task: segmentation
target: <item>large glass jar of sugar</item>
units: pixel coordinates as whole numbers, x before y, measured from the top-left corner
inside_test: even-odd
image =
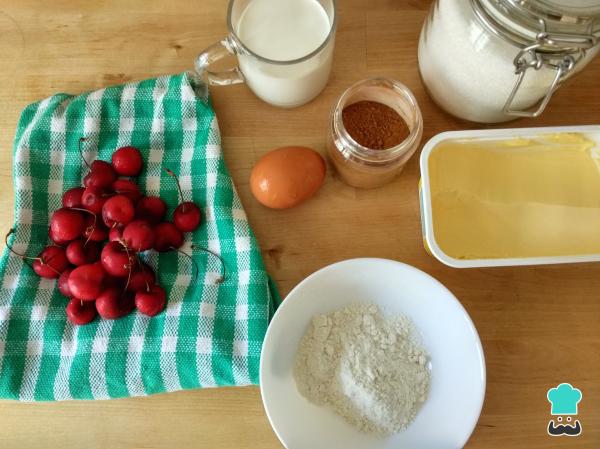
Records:
[[[418,55],[421,77],[432,98],[445,110],[458,117],[471,121],[489,123],[506,121],[519,117],[536,117],[542,113],[554,92],[563,81],[585,67],[600,49],[600,0],[435,0],[421,32]]]

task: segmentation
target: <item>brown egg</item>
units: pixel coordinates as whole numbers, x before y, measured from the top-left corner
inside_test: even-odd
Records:
[[[326,163],[320,154],[310,148],[294,146],[289,146],[276,149],[266,154],[257,162],[252,171],[250,179],[250,185],[252,193],[258,201],[269,208],[282,209],[294,207],[314,195],[324,181],[326,170]]]

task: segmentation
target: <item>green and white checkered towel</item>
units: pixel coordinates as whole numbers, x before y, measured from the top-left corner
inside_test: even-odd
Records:
[[[118,146],[134,145],[142,151],[146,165],[137,182],[148,195],[159,195],[168,203],[170,215],[178,202],[175,182],[163,170],[168,167],[178,174],[186,199],[195,201],[204,211],[204,222],[195,232],[187,234],[183,250],[193,255],[202,271],[195,281],[191,260],[176,253],[152,253],[147,256],[168,296],[167,310],[152,319],[136,312],[115,321],[96,319],[93,323],[79,327],[69,324],[64,313],[67,300],[57,290],[55,280],[40,279],[21,259],[5,251],[0,262],[0,397],[29,401],[115,398],[202,387],[258,383],[260,349],[277,294],[264,268],[260,251],[223,160],[217,121],[205,89],[185,73],[111,87],[78,96],[59,94],[27,107],[21,115],[14,144],[15,234],[10,238],[14,250],[35,256],[48,243],[48,216],[61,205],[62,192],[81,183],[87,171],[78,152],[78,138],[86,136],[85,158],[108,160]],[[192,244],[220,253],[227,265],[227,280],[218,286],[213,282],[221,268],[217,259],[192,248]]]

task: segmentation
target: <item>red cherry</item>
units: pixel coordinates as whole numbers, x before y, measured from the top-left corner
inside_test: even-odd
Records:
[[[102,318],[109,319],[117,319],[127,315],[135,308],[134,297],[130,292],[123,294],[121,290],[115,287],[111,287],[103,291],[96,300],[95,304],[97,312]]]
[[[134,210],[134,206],[131,200],[126,195],[115,195],[107,200],[102,207],[102,217],[105,224],[110,228],[117,226],[122,226],[127,224],[133,220],[135,211]]]
[[[48,233],[50,240],[54,243],[59,246],[66,246],[69,242],[69,240],[63,240],[57,237],[53,231],[52,228],[49,228]]]
[[[108,234],[108,237],[109,241],[117,241],[117,242],[122,240],[123,230],[125,228],[118,226],[111,228]]]
[[[148,290],[151,286],[155,284],[156,278],[154,271],[149,265],[143,263],[138,265],[132,273],[129,283],[126,290],[134,292],[142,290]]]
[[[64,248],[57,246],[46,246],[33,262],[32,265],[33,270],[41,277],[51,279],[59,278],[62,272],[68,268],[69,263],[66,257],[65,250]]]
[[[141,171],[143,164],[143,159],[141,153],[137,148],[130,146],[126,146],[118,149],[112,154],[112,164],[115,170],[119,175],[136,177]]]
[[[78,211],[67,208],[61,208],[54,212],[50,220],[50,227],[52,235],[61,241],[70,241],[75,239],[81,235],[84,229],[85,224],[85,220],[82,214]]]
[[[82,208],[82,195],[85,189],[82,187],[75,187],[68,190],[63,194],[62,201],[63,206],[67,208]]]
[[[157,285],[152,285],[149,290],[145,290],[137,291],[135,295],[135,304],[140,313],[150,316],[154,316],[159,313],[164,309],[166,302],[166,291]]]
[[[190,232],[196,229],[201,224],[201,212],[199,207],[194,202],[183,202],[175,209],[173,217],[173,223],[183,232]]]
[[[93,216],[88,214],[86,217],[84,233],[82,235],[86,241],[88,240],[96,242],[101,242],[107,239],[108,235],[108,230],[104,224],[101,220],[99,216]]]
[[[190,232],[196,229],[199,225],[201,221],[201,212],[199,207],[193,202],[184,202],[182,189],[177,175],[169,169],[164,169],[168,174],[175,179],[181,202],[174,212],[173,221],[177,228],[184,232]]]
[[[101,213],[103,206],[107,199],[107,197],[104,191],[98,188],[94,187],[89,187],[84,190],[82,197],[82,204],[84,208],[97,215]]]
[[[184,239],[183,233],[171,222],[163,222],[156,225],[154,230],[155,236],[154,249],[159,252],[164,252],[179,248],[183,245]]]
[[[99,245],[93,241],[86,242],[81,239],[70,242],[66,248],[66,256],[70,263],[77,266],[94,263],[99,259],[100,251]]]
[[[63,271],[59,277],[57,282],[57,286],[61,294],[69,299],[72,295],[68,285],[68,279],[70,274],[72,270],[73,269],[69,268]]]
[[[69,302],[66,308],[66,314],[68,318],[73,324],[78,325],[84,325],[89,323],[95,318],[96,314],[96,310],[95,306],[93,302],[86,302],[76,298],[72,298]]]
[[[90,168],[90,172],[83,178],[83,184],[86,188],[93,187],[103,189],[110,188],[117,177],[115,171],[111,165],[111,164],[101,160],[94,160]]]
[[[134,203],[138,201],[142,196],[141,192],[138,185],[132,181],[128,179],[118,179],[113,182],[112,187],[115,193],[124,195],[128,197]]]
[[[159,223],[164,218],[167,208],[166,203],[161,198],[154,196],[148,196],[140,198],[136,205],[136,218],[148,221],[149,223],[154,224]]]
[[[94,301],[102,291],[103,284],[106,274],[102,266],[99,262],[95,263],[80,266],[72,270],[68,280],[68,285],[72,295],[76,298],[85,301]]]
[[[127,278],[110,276],[111,275],[107,275],[107,276],[104,283],[104,289],[115,288],[119,289],[119,291],[123,292],[125,288],[125,283]]]
[[[122,237],[126,245],[138,252],[141,252],[152,248],[155,240],[155,234],[152,227],[147,221],[141,220],[134,220],[125,226]]]
[[[134,252],[124,247],[121,243],[112,241],[106,244],[102,250],[100,258],[103,268],[109,275],[117,277],[123,277],[128,276],[135,266],[136,261]]]
[[[59,277],[63,271],[70,267],[63,247],[51,245],[46,247],[35,257],[28,256],[14,250],[9,243],[8,238],[16,231],[13,227],[5,236],[5,244],[7,249],[13,254],[23,259],[33,260],[32,267],[35,273],[42,277],[51,279]]]

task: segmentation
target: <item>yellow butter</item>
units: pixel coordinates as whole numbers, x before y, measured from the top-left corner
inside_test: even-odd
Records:
[[[561,133],[533,138],[515,138],[503,140],[450,140],[439,143],[431,152],[428,163],[434,234],[438,246],[449,256],[460,259],[535,257],[593,254],[600,252],[600,150],[595,142],[579,133]]]

